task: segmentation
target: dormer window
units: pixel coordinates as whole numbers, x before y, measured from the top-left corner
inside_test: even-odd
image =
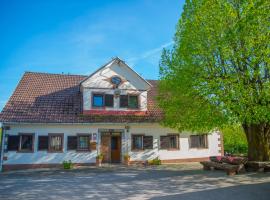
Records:
[[[102,94],[93,94],[93,98],[92,105],[94,107],[103,107],[104,101],[104,95]]]
[[[92,106],[95,107],[113,107],[114,105],[114,96],[110,94],[100,94],[96,93],[98,94],[93,94],[92,101]]]
[[[120,95],[120,107],[122,108],[126,108],[137,109],[139,107],[138,102],[138,96],[136,95]]]

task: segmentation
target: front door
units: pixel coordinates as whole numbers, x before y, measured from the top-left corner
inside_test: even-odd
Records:
[[[104,157],[103,158],[103,162],[108,163],[120,163],[121,161],[121,134],[119,133],[102,133],[101,138],[101,146],[100,150]]]
[[[119,136],[111,136],[111,162],[114,163],[120,163],[121,159],[121,137]]]
[[[111,153],[110,148],[111,136],[109,135],[102,135],[101,138],[101,152],[103,155],[103,162],[107,163],[110,162],[110,151]]]

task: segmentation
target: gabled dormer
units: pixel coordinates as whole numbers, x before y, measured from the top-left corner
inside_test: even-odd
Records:
[[[146,113],[147,109],[147,91],[151,88],[151,84],[144,79],[137,73],[128,66],[125,62],[118,58],[115,58],[97,70],[85,79],[81,84],[80,88],[83,95],[83,114],[93,114],[97,113],[104,114],[115,114],[119,113],[124,114],[134,113],[141,114]]]

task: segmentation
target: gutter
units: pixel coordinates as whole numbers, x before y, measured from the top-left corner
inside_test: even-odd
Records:
[[[0,172],[2,172],[3,159],[4,155],[4,145],[5,147],[4,142],[5,134],[3,126],[3,123],[1,126],[2,133],[1,137],[0,150]]]

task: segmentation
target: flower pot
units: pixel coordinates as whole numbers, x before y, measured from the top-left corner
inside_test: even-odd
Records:
[[[126,158],[124,158],[124,161],[125,165],[129,166],[130,164],[130,157]]]
[[[102,163],[102,159],[100,158],[96,158],[96,166],[101,167]]]

